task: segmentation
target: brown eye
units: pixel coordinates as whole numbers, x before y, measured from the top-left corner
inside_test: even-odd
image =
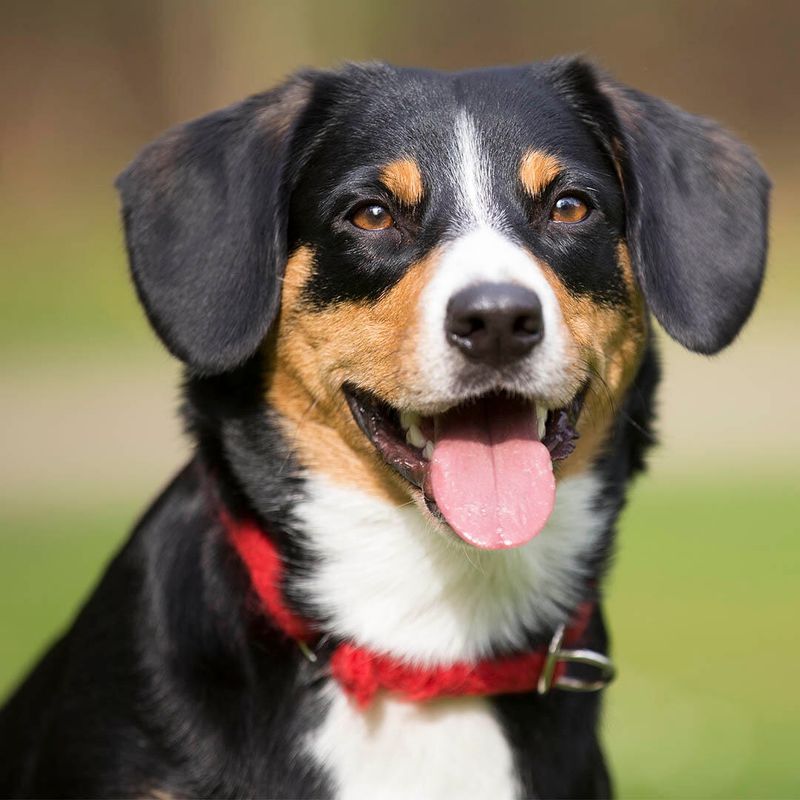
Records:
[[[565,223],[575,223],[583,220],[589,215],[589,208],[587,204],[576,196],[563,196],[557,200],[551,212],[550,219],[556,222]]]
[[[385,230],[394,224],[394,219],[386,208],[378,204],[369,204],[358,209],[351,218],[352,224],[361,229],[371,231]]]

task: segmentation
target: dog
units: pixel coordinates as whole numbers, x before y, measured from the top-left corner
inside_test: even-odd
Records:
[[[448,73],[370,64],[299,73],[274,89],[172,130],[144,149],[118,180],[132,277],[147,316],[166,347],[185,365],[183,418],[195,447],[193,458],[143,517],[73,624],[12,696],[0,717],[0,794],[23,797],[278,797],[282,798],[607,797],[613,792],[598,733],[601,696],[613,673],[602,609],[603,583],[625,494],[653,440],[654,394],[660,376],[651,321],[689,350],[710,355],[729,345],[749,316],[759,293],[766,253],[769,181],[749,149],[715,124],[620,84],[583,59],[567,58],[532,65]]]

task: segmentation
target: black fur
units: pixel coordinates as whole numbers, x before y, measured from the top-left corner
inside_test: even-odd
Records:
[[[304,472],[266,405],[262,345],[278,310],[280,280],[287,255],[300,244],[312,244],[316,258],[307,296],[318,308],[347,300],[374,301],[450,232],[458,211],[455,188],[446,178],[445,137],[458,107],[469,108],[494,168],[494,190],[511,235],[549,263],[571,291],[608,305],[626,302],[615,247],[625,237],[647,302],[669,333],[691,348],[710,353],[730,342],[755,302],[764,261],[767,181],[746,149],[711,124],[609,82],[580,61],[561,61],[539,66],[448,75],[376,65],[302,76],[273,91],[179,128],[146,149],[120,179],[133,276],[148,316],[169,349],[187,364],[184,413],[197,455],[146,514],[69,631],[49,652],[0,712],[0,796],[124,797],[164,791],[178,797],[326,797],[333,787],[300,750],[299,739],[322,718],[313,690],[318,675],[257,611],[247,579],[218,522],[219,504],[262,521],[288,561],[287,595],[301,613],[324,621],[325,609],[310,607],[294,586],[297,574],[315,569],[292,510],[304,499]],[[596,731],[601,698],[554,693],[547,697],[507,696],[492,700],[513,749],[523,792],[544,797],[608,797],[611,787]],[[597,467],[604,480],[604,504],[617,512],[652,440],[653,401],[659,370],[651,342]],[[520,156],[531,146],[555,153],[568,168],[560,188],[585,192],[594,209],[590,219],[566,233],[548,228],[547,211],[553,194],[529,199],[515,178]],[[378,182],[379,166],[399,156],[413,156],[421,166],[427,194],[416,208],[401,208]],[[365,238],[347,223],[353,205],[373,198],[389,205],[399,225],[385,236]],[[599,595],[613,542],[616,513],[590,566]],[[595,616],[592,636],[601,644],[607,639],[602,618]]]
[[[689,114],[657,98],[617,84],[581,61],[557,62],[557,80],[572,103],[606,147],[619,160],[627,206],[627,237],[636,274],[653,314],[671,336],[690,350],[711,355],[731,343],[755,306],[763,278],[767,247],[770,182],[750,149],[711,120]]]
[[[304,77],[171,131],[145,149],[117,181],[123,204],[126,237],[134,283],[152,324],[170,351],[201,373],[217,374],[240,364],[258,348],[278,310],[282,269],[286,260],[287,199],[291,193],[291,170],[295,125],[305,105],[310,77]]]
[[[295,797],[300,786],[306,796],[325,797],[329,789],[311,764],[294,760],[298,737],[320,713],[305,686],[313,678],[299,652],[266,625],[259,613],[249,611],[247,578],[222,534],[216,512],[216,484],[196,462],[183,471],[144,517],[67,634],[26,681],[0,715],[0,794],[5,797],[145,797],[158,790],[180,797]]]

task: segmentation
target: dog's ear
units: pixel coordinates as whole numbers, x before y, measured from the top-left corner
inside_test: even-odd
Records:
[[[168,349],[200,374],[221,373],[240,364],[257,350],[277,313],[287,245],[286,238],[290,169],[298,124],[312,92],[313,77],[309,74],[294,78],[281,87],[176,128],[146,147],[116,181],[122,200],[127,245],[134,282],[149,319]]]
[[[620,174],[626,201],[626,235],[635,272],[649,307],[667,332],[688,349],[709,355],[730,344],[750,315],[761,287],[767,246],[767,221],[770,183],[751,150],[712,121],[685,112],[661,100],[620,85],[578,58],[554,63],[556,80],[572,104],[606,147]]]

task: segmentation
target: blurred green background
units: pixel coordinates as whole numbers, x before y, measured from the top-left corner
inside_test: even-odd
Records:
[[[445,68],[526,61],[583,51],[627,82],[697,112],[718,118],[755,147],[775,182],[769,276],[758,312],[736,345],[715,359],[692,356],[665,340],[659,448],[626,513],[610,588],[609,614],[621,673],[609,696],[604,736],[622,797],[791,797],[799,795],[800,702],[797,580],[800,566],[800,430],[797,399],[800,236],[794,208],[800,184],[800,50],[800,5],[793,2],[543,2],[406,0],[402,3],[360,2],[7,2],[0,4],[0,353],[0,696],[8,692],[49,640],[66,625],[139,513],[188,453],[176,419],[178,369],[150,334],[127,279],[112,179],[140,146],[168,126],[266,87],[297,67],[369,59]]]

